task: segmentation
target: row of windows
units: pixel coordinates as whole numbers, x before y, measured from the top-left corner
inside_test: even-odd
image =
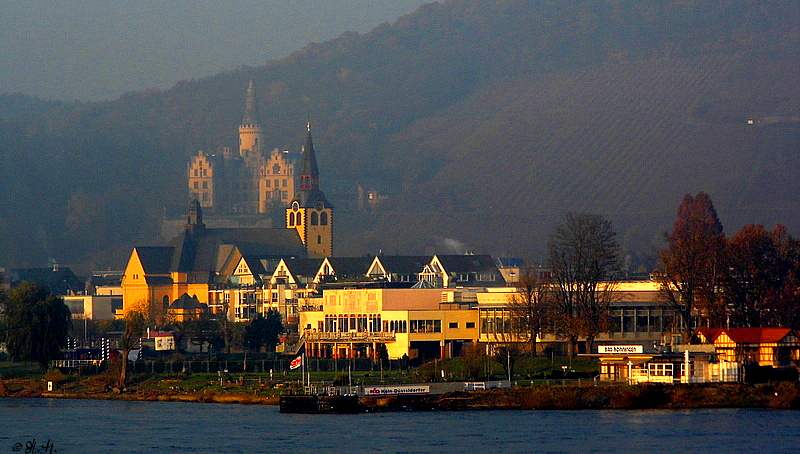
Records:
[[[380,314],[340,314],[336,315],[325,315],[324,332],[347,332],[351,331],[362,332],[379,332],[382,326]]]
[[[275,181],[274,179],[274,187],[278,187],[282,186],[283,187],[287,187],[287,181],[286,179],[280,180],[276,179]],[[265,180],[265,186],[268,187],[272,187],[272,180]]]
[[[201,193],[193,192],[192,195],[192,199],[196,199],[204,201],[208,201],[209,199],[209,194],[206,192]]]
[[[448,328],[455,329],[459,328],[459,322],[449,322]],[[470,329],[474,329],[475,327],[475,323],[473,322],[465,322],[465,328]]]
[[[209,175],[207,175],[207,170],[209,169],[194,169],[194,176],[197,177],[201,176],[205,177]]]
[[[328,216],[327,212],[318,213],[313,211],[310,216],[310,225],[328,225]],[[291,212],[289,213],[288,224],[289,226],[302,225],[302,213],[298,212],[297,213]]]
[[[286,191],[281,191],[277,190],[275,191],[269,191],[265,193],[265,199],[267,200],[271,200],[273,199],[278,200],[287,199],[288,197],[288,192]]]
[[[203,181],[202,183],[202,187],[203,189],[207,189],[208,187],[208,181]],[[197,181],[196,180],[193,184],[194,189],[199,189],[199,182]]]
[[[289,167],[286,171],[282,171],[280,164],[274,164],[272,168],[272,175],[278,175],[282,174],[293,175],[293,167]],[[268,167],[261,170],[260,175],[263,176],[270,175],[270,171]]]
[[[387,332],[402,333],[407,333],[407,321],[403,320],[395,320],[391,321],[383,321],[383,331]]]
[[[441,333],[441,320],[411,320],[410,322],[409,333]]]

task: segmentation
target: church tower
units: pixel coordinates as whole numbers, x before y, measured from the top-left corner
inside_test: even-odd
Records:
[[[239,152],[241,156],[246,157],[248,153],[259,153],[259,147],[264,145],[263,140],[263,130],[261,127],[258,115],[254,85],[251,78],[246,94],[246,105],[244,117],[239,127]]]
[[[303,152],[299,176],[300,180],[299,189],[286,211],[286,227],[297,231],[305,247],[309,257],[332,257],[332,207],[323,194],[319,189],[319,173],[310,128],[310,123],[308,123],[306,140]]]

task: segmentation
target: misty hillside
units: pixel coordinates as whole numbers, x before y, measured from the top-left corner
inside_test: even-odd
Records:
[[[235,144],[248,80],[252,77],[258,90],[261,118],[276,147],[299,149],[307,116],[311,115],[324,189],[338,209],[334,251],[340,255],[378,252],[410,254],[444,251],[453,244],[484,252],[536,258],[564,211],[590,211],[610,216],[633,260],[647,262],[685,192],[709,192],[730,235],[744,223],[786,224],[795,236],[800,230],[800,122],[800,5],[791,2],[609,1],[573,2],[514,0],[491,2],[456,0],[422,7],[414,13],[363,35],[348,33],[330,42],[313,44],[284,59],[199,80],[181,82],[170,90],[133,93],[111,102],[79,105],[65,113],[57,109],[29,118],[0,121],[0,176],[6,189],[0,195],[0,265],[38,265],[51,256],[63,263],[90,262],[92,267],[121,267],[132,245],[153,242],[162,214],[181,215],[186,207],[185,164],[189,154]],[[352,210],[356,182],[367,183],[392,195],[390,206],[376,214],[362,215]]]

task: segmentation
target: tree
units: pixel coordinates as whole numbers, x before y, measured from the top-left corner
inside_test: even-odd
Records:
[[[148,320],[145,312],[135,309],[131,309],[126,312],[124,319],[125,325],[120,340],[119,345],[122,350],[118,387],[123,390],[127,383],[128,375],[128,358],[130,353],[137,345],[147,325]]]
[[[509,296],[508,305],[510,316],[513,321],[513,326],[521,337],[526,337],[530,343],[530,353],[532,357],[537,357],[537,338],[545,327],[551,322],[553,311],[552,288],[549,282],[540,278],[530,269],[525,269],[516,285],[516,292]]]
[[[721,283],[722,295],[731,323],[735,326],[749,327],[770,326],[780,326],[793,327],[797,321],[797,282],[798,242],[787,234],[785,226],[779,225],[770,233],[761,225],[746,225],[726,243],[727,270]]]
[[[14,361],[36,361],[44,373],[48,369],[50,361],[59,357],[62,348],[66,347],[68,334],[71,327],[71,313],[61,298],[51,294],[46,288],[36,284],[26,282],[6,293],[0,293],[0,306],[2,306],[6,335],[6,343],[10,358]]]
[[[579,336],[585,336],[587,352],[591,351],[595,337],[609,327],[609,308],[615,288],[614,280],[618,279],[621,273],[620,250],[611,222],[601,216],[592,214],[577,214],[567,213],[565,222],[557,227],[551,236],[548,244],[549,258],[555,295],[554,301],[558,309],[555,319],[557,331],[568,339],[569,357],[573,356],[576,343]]]
[[[250,350],[256,352],[260,351],[263,346],[269,351],[274,351],[274,347],[279,343],[279,334],[283,331],[283,327],[280,314],[276,309],[269,309],[265,317],[258,313],[245,329],[244,340],[245,346]]]
[[[660,285],[660,293],[665,300],[677,310],[682,323],[684,342],[688,342],[695,324],[695,318],[701,311],[711,324],[719,324],[724,316],[718,297],[718,290],[724,268],[724,257],[725,239],[722,226],[709,196],[701,192],[694,197],[688,193],[683,199],[678,209],[678,215],[671,233],[666,237],[668,246],[660,251],[655,275]]]

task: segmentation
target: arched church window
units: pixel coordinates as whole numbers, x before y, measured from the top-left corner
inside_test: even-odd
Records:
[[[296,225],[300,226],[301,224],[302,226],[302,217],[300,212],[296,213]]]
[[[318,225],[318,215],[316,212],[312,212],[311,215],[311,225]]]
[[[169,297],[166,295],[164,295],[162,299],[163,308],[168,308],[169,304]]]
[[[320,215],[320,225],[324,225],[322,226],[328,225],[328,216],[327,212],[322,212]]]
[[[295,224],[295,218],[294,213],[290,212],[288,218],[289,226],[294,226]]]

